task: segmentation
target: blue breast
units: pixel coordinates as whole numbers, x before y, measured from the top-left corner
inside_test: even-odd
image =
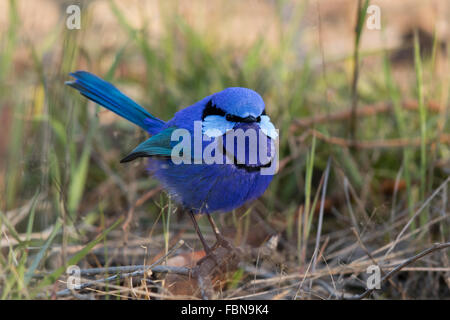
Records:
[[[155,178],[159,180],[173,199],[184,207],[192,210],[197,213],[211,213],[217,211],[230,211],[239,207],[245,203],[255,199],[262,195],[269,185],[274,175],[262,175],[258,168],[261,164],[258,157],[258,163],[249,163],[249,156],[245,157],[243,165],[227,164],[225,159],[229,155],[224,154],[223,164],[174,164],[171,159],[150,159],[148,168]],[[248,129],[252,125],[242,124],[242,130]],[[266,137],[266,141],[268,145],[270,156],[270,147],[271,139]],[[203,152],[209,143],[214,143],[214,139],[213,142],[208,142],[203,144]],[[259,134],[260,131],[259,126],[255,125],[254,127]],[[245,147],[247,155],[249,148],[248,143]],[[256,152],[260,149],[256,147]]]
[[[211,213],[217,211],[230,211],[239,207],[248,201],[253,200],[262,195],[269,185],[273,177],[272,175],[261,175],[259,171],[249,172],[228,164],[220,165],[214,164],[210,165],[200,164],[194,164],[188,165],[184,164],[178,165],[173,164],[170,160],[156,159],[149,159],[149,169],[153,174],[163,185],[173,199],[184,207],[192,210],[196,213]]]

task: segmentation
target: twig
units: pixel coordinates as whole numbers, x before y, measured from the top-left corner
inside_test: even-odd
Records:
[[[101,268],[96,268],[84,269],[80,270],[80,276],[92,276],[100,274],[108,274],[127,273],[131,273],[137,271],[150,271],[154,273],[174,273],[182,275],[189,275],[190,269],[185,267],[165,266],[160,265],[152,267],[148,265],[132,265],[128,266],[124,266]]]
[[[60,297],[72,294],[77,291],[102,283],[108,282],[116,280],[121,280],[127,278],[142,276],[145,273],[150,271],[153,273],[168,273],[184,275],[188,276],[190,273],[190,269],[184,267],[162,266],[156,266],[151,268],[150,266],[141,266],[141,268],[129,273],[121,273],[102,279],[90,281],[79,285],[76,290],[66,289],[56,292],[56,296]],[[104,268],[106,272],[108,268]]]
[[[400,232],[391,246],[388,250],[385,255],[385,257],[392,251],[397,244],[404,233],[417,216],[426,208],[431,201],[439,192],[442,189],[449,183],[450,179],[450,177],[449,176],[433,193],[421,206],[414,214],[409,220],[408,222],[403,228]]]
[[[136,288],[132,288],[112,284],[112,283],[107,284],[103,283],[98,284],[99,287],[108,288],[108,292],[103,291],[92,288],[86,288],[90,291],[98,294],[105,295],[109,295],[126,299],[131,298],[127,295],[120,294],[122,293],[130,293],[134,295],[134,296],[138,295],[142,295],[146,297],[151,297],[161,299],[175,299],[192,300],[197,298],[190,295],[180,295],[172,296],[169,291],[168,294],[162,294],[154,292],[141,289],[142,286]]]
[[[336,298],[337,299],[341,299],[342,297],[345,299],[351,299],[355,297],[356,296],[346,293],[341,293],[336,290],[336,288],[331,287],[327,282],[321,279],[318,279],[314,282],[318,285],[327,291],[331,296]],[[328,301],[330,298],[329,296]]]
[[[239,265],[245,272],[250,274],[251,275],[257,276],[264,279],[270,279],[276,277],[277,277],[277,275],[271,271],[265,270],[259,267],[258,268],[250,264],[241,262]]]
[[[294,131],[303,128],[311,127],[315,125],[338,121],[348,120],[351,117],[352,111],[351,107],[347,109],[328,114],[321,114],[306,118],[294,119],[289,130]],[[357,118],[373,116],[378,114],[393,111],[393,103],[385,102],[378,103],[359,107],[356,111],[356,116]],[[409,100],[405,100],[402,104],[402,109],[413,111],[418,110],[418,105],[417,101]],[[427,108],[430,112],[439,113],[441,109],[440,105],[434,101],[428,101]]]
[[[447,243],[438,243],[416,255],[408,259],[404,262],[400,264],[385,275],[380,281],[380,285],[389,279],[405,267],[415,262],[425,256],[436,251],[450,247],[450,242],[445,242]],[[358,300],[363,299],[371,294],[375,289],[376,288],[374,288],[366,290],[366,291],[360,295],[348,299],[354,299]]]
[[[383,276],[387,275],[386,274],[384,270],[376,260],[369,250],[363,242],[356,228],[352,228],[353,233],[354,233],[361,248],[366,254],[372,262],[372,263],[380,268],[380,271]],[[391,280],[389,280],[391,284],[392,285],[396,288],[398,289],[397,285]]]
[[[359,149],[393,148],[404,147],[410,146],[415,147],[420,146],[421,142],[421,138],[406,139],[400,138],[388,139],[365,141],[344,139],[344,138],[328,136],[317,130],[313,129],[308,129],[309,134],[314,136],[319,139],[326,142],[348,148],[351,147],[355,147]],[[450,134],[442,134],[439,138],[435,139],[428,139],[427,144],[438,142],[445,144],[450,144]],[[308,135],[302,135],[302,139],[298,139],[303,142]]]
[[[167,252],[167,254],[159,259],[154,263],[148,266],[141,266],[142,268],[135,269],[135,271],[131,272],[123,273],[119,273],[109,277],[102,279],[95,280],[84,283],[80,285],[75,289],[78,291],[84,289],[93,285],[116,280],[121,280],[125,278],[140,276],[149,271],[155,272],[172,273],[179,273],[185,275],[189,275],[191,271],[187,268],[177,268],[165,266],[156,266],[160,263],[168,256],[170,255],[185,243],[181,239],[172,249]],[[88,269],[84,270],[85,273],[98,274],[102,268],[104,272],[105,271],[110,271],[116,268],[117,271],[120,268],[130,271],[132,266],[126,266],[124,267],[99,268]],[[76,290],[68,289],[64,289],[55,293],[57,297],[64,296],[72,294]]]

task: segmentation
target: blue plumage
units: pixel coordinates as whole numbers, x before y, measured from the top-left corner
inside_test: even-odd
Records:
[[[194,136],[194,122],[199,121],[202,125],[201,132],[208,135],[208,129],[218,129],[223,134],[211,134],[208,141],[203,141],[201,145],[202,153],[210,143],[218,143],[218,138],[232,128],[253,129],[258,133],[262,131],[266,140],[262,142],[270,147],[277,135],[269,118],[265,113],[264,101],[258,93],[250,89],[236,87],[227,89],[206,97],[190,106],[178,111],[171,120],[164,122],[156,118],[122,93],[112,85],[85,71],[78,71],[71,74],[76,80],[66,83],[87,97],[144,129],[152,136],[133,150],[122,162],[130,161],[140,157],[149,157],[148,169],[161,183],[175,201],[185,208],[196,213],[208,213],[233,210],[241,205],[262,195],[272,180],[272,175],[262,175],[259,169],[264,166],[260,158],[256,164],[246,161],[240,164],[231,163],[215,164],[176,164],[172,161],[171,152],[176,142],[170,140],[174,129],[184,129]],[[224,160],[230,151],[224,147]],[[249,153],[250,146],[246,144],[245,152]],[[275,159],[274,151],[272,149],[270,156]],[[249,158],[247,154],[244,158]]]

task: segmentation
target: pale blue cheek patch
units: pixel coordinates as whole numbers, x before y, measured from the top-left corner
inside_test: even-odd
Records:
[[[225,117],[217,115],[212,115],[205,117],[202,123],[202,130],[203,134],[204,134],[211,138],[220,136],[224,134],[228,131],[233,129],[235,122],[231,122],[226,120]]]
[[[278,135],[278,133],[274,125],[271,123],[270,118],[269,116],[263,115],[261,116],[261,120],[259,123],[261,129],[263,133],[269,137],[274,140],[277,139]]]

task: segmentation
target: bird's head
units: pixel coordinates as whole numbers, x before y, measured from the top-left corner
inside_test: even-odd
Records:
[[[278,135],[270,119],[266,114],[264,101],[258,93],[248,88],[236,87],[231,87],[214,94],[204,107],[202,117],[202,125],[203,133],[211,137],[216,137],[222,135],[243,123],[258,125],[264,133],[272,139],[276,139]]]

